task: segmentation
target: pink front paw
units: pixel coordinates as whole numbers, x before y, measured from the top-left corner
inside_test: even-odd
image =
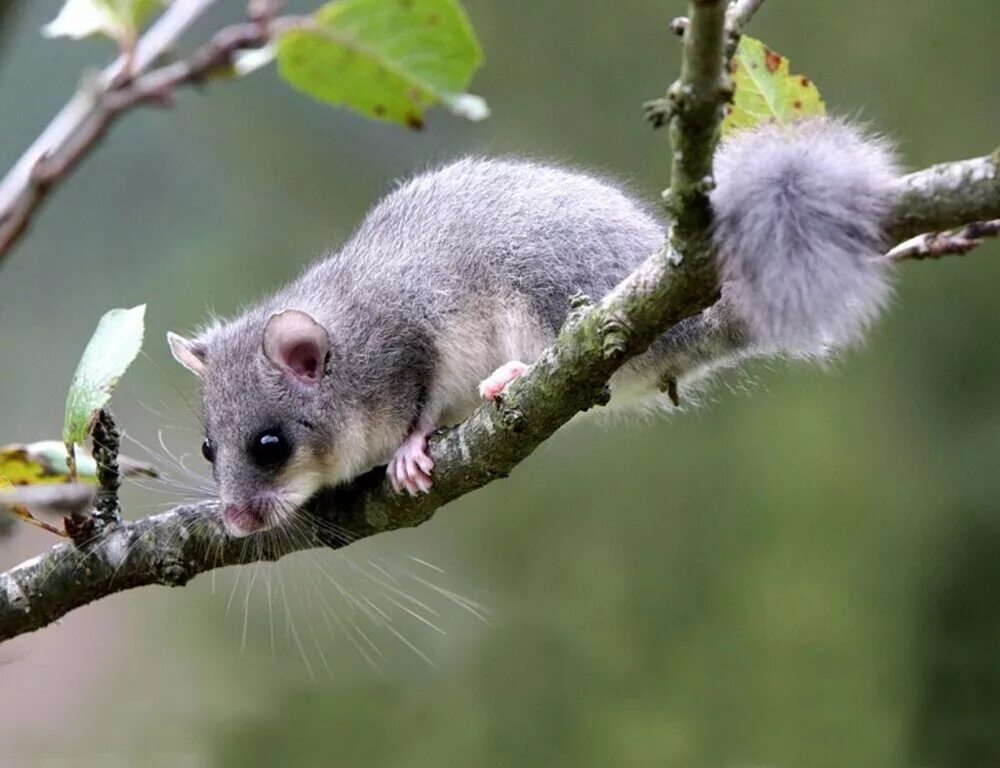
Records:
[[[401,494],[405,489],[412,497],[421,492],[428,493],[432,485],[430,474],[434,466],[434,462],[427,453],[427,437],[432,430],[415,429],[396,451],[387,468],[387,475],[395,491]]]
[[[508,384],[521,376],[530,367],[522,362],[515,360],[503,365],[480,383],[479,392],[484,400],[493,401],[501,394]]]

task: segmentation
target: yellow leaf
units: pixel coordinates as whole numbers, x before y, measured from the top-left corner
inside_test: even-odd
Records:
[[[723,136],[732,131],[750,128],[762,123],[772,121],[785,124],[797,119],[825,114],[825,105],[816,86],[807,76],[791,74],[788,60],[754,38],[743,37],[733,61],[732,71],[735,88],[734,100],[722,125]]]
[[[46,485],[69,482],[69,471],[65,444],[57,440],[48,440],[27,444],[11,444],[0,447],[0,478],[14,485]],[[78,480],[92,484],[96,482],[96,461],[85,451],[77,450],[77,462]],[[152,466],[119,455],[119,468],[123,476],[143,475],[154,478],[158,475]]]

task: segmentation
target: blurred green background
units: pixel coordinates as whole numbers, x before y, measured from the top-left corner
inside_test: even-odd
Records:
[[[119,596],[73,613],[58,625],[0,648],[0,765],[437,766],[1000,766],[1000,335],[995,331],[1000,250],[994,243],[965,258],[901,269],[895,305],[865,347],[824,371],[772,363],[727,378],[696,411],[648,423],[574,424],[545,445],[510,478],[452,504],[421,529],[381,537],[340,553],[308,553],[279,564],[203,576],[183,590],[150,589]],[[57,436],[67,384],[81,348],[105,308],[149,302],[147,351],[124,380],[114,408],[132,437],[155,452],[197,453],[196,388],[160,343],[166,329],[190,330],[211,308],[225,314],[276,286],[346,234],[396,178],[463,153],[520,153],[615,174],[652,199],[668,179],[667,137],[644,126],[640,106],[675,78],[679,48],[666,23],[685,8],[679,0],[466,0],[488,59],[472,86],[495,110],[490,121],[473,125],[436,111],[418,135],[313,103],[283,86],[272,72],[180,94],[176,108],[130,115],[46,206],[33,229],[0,270],[0,347],[5,363],[0,442]],[[816,0],[808,4],[771,0],[752,29],[818,82],[832,111],[869,120],[898,141],[910,167],[987,153],[1000,142],[996,0]],[[37,28],[57,13],[58,0],[30,0],[2,20],[8,28],[0,59],[0,167],[8,167],[70,94],[82,69],[106,62],[108,45],[41,40]],[[20,525],[0,546],[4,569],[55,542]],[[129,512],[140,517],[199,489],[128,490]],[[241,14],[243,2],[225,0],[188,38],[196,41]]]

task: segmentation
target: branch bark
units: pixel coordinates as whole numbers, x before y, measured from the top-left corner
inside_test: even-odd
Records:
[[[667,240],[680,259],[674,279],[683,295],[673,297],[690,302],[683,308],[688,315],[701,309],[716,296],[717,282],[709,233],[712,216],[709,195],[713,185],[712,160],[719,136],[725,105],[733,96],[732,82],[724,68],[727,2],[723,0],[694,0],[683,37],[683,54],[680,78],[668,90],[672,155],[672,172],[667,205],[671,222]]]
[[[964,161],[940,164],[903,177],[898,184],[899,200],[893,216],[887,224],[887,233],[891,242],[903,241],[926,232],[938,232],[962,226],[971,222],[997,219],[996,202],[1000,195],[1000,147],[990,155]]]

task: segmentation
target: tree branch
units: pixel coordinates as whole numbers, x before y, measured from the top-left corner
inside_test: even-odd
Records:
[[[428,448],[435,461],[435,483],[431,493],[414,498],[394,494],[381,468],[371,471],[348,486],[325,492],[307,508],[302,537],[294,548],[337,547],[382,532],[419,525],[444,504],[507,474],[577,412],[607,401],[606,382],[624,362],[643,351],[668,328],[673,328],[662,342],[667,359],[665,376],[677,381],[704,368],[748,354],[743,336],[721,303],[683,321],[671,297],[675,290],[676,256],[669,250],[652,256],[596,306],[579,296],[555,344],[495,403],[484,404],[462,425],[433,434]],[[276,559],[292,550],[267,533],[244,539],[230,539],[225,533],[211,503],[181,507],[164,514],[107,528],[107,533],[80,547],[67,543],[0,575],[0,642],[49,624],[77,607],[121,591],[150,584],[181,585],[203,571],[239,563]],[[1000,193],[987,206],[976,186],[952,189],[954,197],[945,199],[938,188],[921,181],[937,174],[951,175],[946,165],[908,176],[903,185],[911,192],[897,204],[889,221],[907,220],[907,206],[916,206],[926,218],[956,229],[964,222],[933,211],[936,203],[953,212],[972,209],[1000,219]],[[960,169],[982,161],[966,161],[952,165]],[[980,202],[958,199],[966,194]]]
[[[989,221],[971,223],[960,229],[947,232],[923,234],[901,243],[886,254],[886,259],[893,263],[910,260],[936,259],[948,255],[964,255],[983,244],[985,239],[1000,237],[1000,218]]]
[[[221,30],[189,59],[151,70],[152,64],[217,0],[175,0],[140,40],[130,64],[130,75],[125,77],[126,59],[120,57],[96,77],[82,86],[0,183],[0,262],[27,228],[50,190],[63,180],[96,145],[115,121],[126,112],[140,105],[169,106],[176,87],[202,82],[231,65],[236,52],[264,45],[274,33],[297,20],[271,20],[265,13],[252,23],[234,25]]]
[[[273,532],[238,540],[227,537],[212,503],[179,507],[162,515],[109,527],[90,543],[65,544],[0,575],[0,641],[49,625],[74,608],[123,590],[150,584],[182,585],[199,573],[226,565],[279,558],[293,549],[340,546],[382,532],[421,524],[446,503],[507,474],[549,436],[579,412],[608,401],[607,381],[621,365],[656,342],[666,356],[665,389],[675,398],[678,380],[709,366],[747,354],[746,340],[721,303],[704,309],[718,294],[707,234],[710,217],[711,159],[727,89],[724,79],[724,4],[718,0],[694,0],[686,31],[683,75],[670,93],[679,93],[671,131],[675,162],[670,205],[678,218],[664,251],[653,255],[598,304],[577,296],[557,340],[498,401],[482,405],[464,424],[433,434],[428,449],[435,462],[435,485],[429,494],[413,498],[394,494],[380,467],[348,485],[322,493],[304,509],[303,530],[294,548]],[[942,165],[905,177],[887,228],[896,241],[926,230],[958,228],[972,221],[1000,218],[1000,177],[995,157]],[[755,10],[759,3],[736,1],[730,18],[730,35],[740,9]]]
[[[997,218],[997,202],[1000,197],[1000,148],[990,155],[969,160],[941,164],[904,176],[898,184],[898,203],[886,229],[890,242],[899,242],[926,232],[939,232],[974,222]]]
[[[724,68],[727,3],[723,0],[693,0],[690,5],[689,22],[684,30],[681,75],[668,91],[672,153],[672,173],[667,205],[671,221],[668,240],[681,260],[675,277],[687,302],[683,309],[685,315],[698,311],[713,300],[717,291],[717,279],[709,234],[712,216],[709,195],[713,185],[712,162],[726,103],[733,97],[732,83]]]
[[[727,23],[730,29],[731,33],[739,35],[766,0],[734,0],[730,5],[727,14]]]

